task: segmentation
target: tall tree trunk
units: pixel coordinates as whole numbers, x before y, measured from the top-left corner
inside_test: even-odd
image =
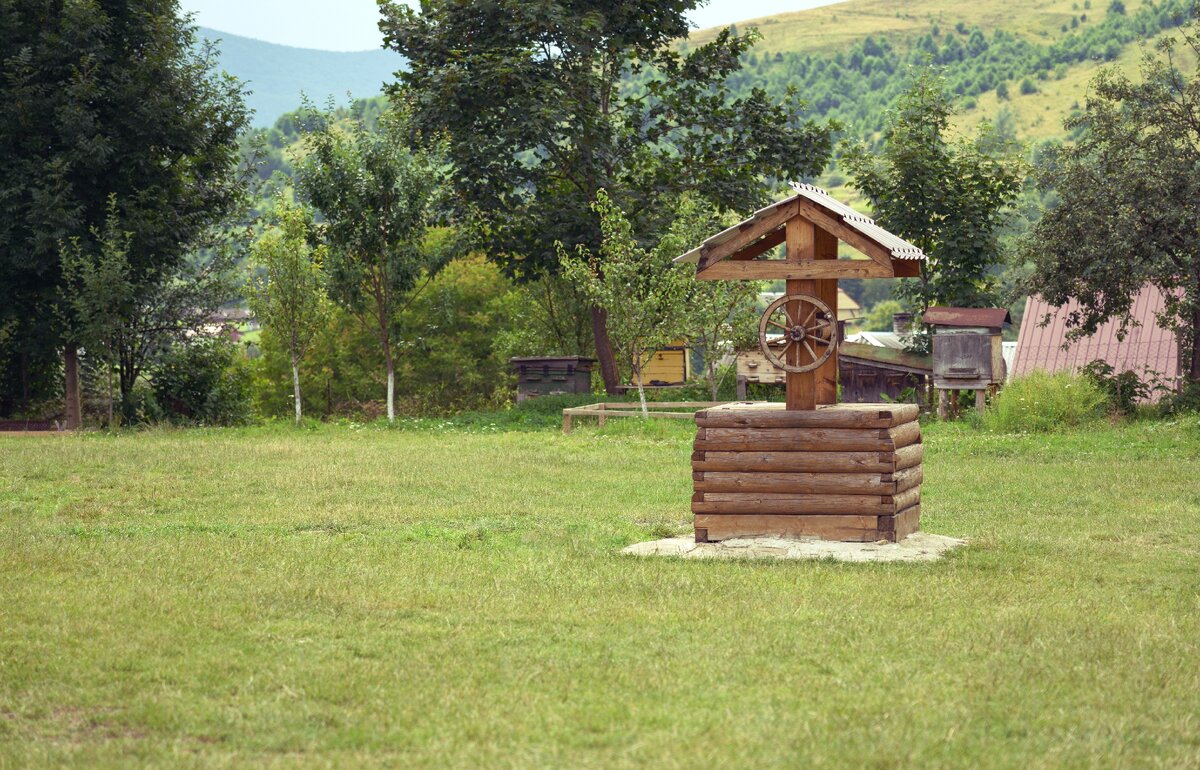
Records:
[[[387,373],[387,417],[390,423],[395,421],[394,404],[395,382],[393,357],[390,344],[385,346],[385,358]]]
[[[612,348],[607,329],[607,314],[600,306],[592,305],[591,312],[593,332],[596,354],[600,367],[605,388],[607,395],[617,395],[619,391],[619,373]]]
[[[296,426],[300,426],[302,418],[302,409],[300,381],[297,357],[293,351],[291,357],[293,380],[294,406]]]
[[[711,359],[707,361],[707,377],[712,401],[718,401],[718,395],[719,385],[716,377],[717,363],[715,359]]]
[[[635,353],[634,374],[636,378],[637,382],[639,397],[643,419],[648,419],[648,409],[642,376],[641,353]]]
[[[80,428],[82,423],[82,415],[78,347],[76,343],[68,342],[64,347],[65,398],[66,426],[67,430],[75,430]]]
[[[115,427],[114,422],[114,402],[116,398],[114,384],[113,368],[110,364],[106,364],[108,399],[107,411],[108,427],[110,430]]]

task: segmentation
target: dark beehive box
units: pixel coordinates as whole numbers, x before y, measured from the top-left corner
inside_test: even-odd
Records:
[[[518,402],[531,398],[552,395],[589,393],[591,389],[591,375],[594,359],[576,356],[559,356],[557,357],[522,357],[509,359],[509,365],[518,377]]]

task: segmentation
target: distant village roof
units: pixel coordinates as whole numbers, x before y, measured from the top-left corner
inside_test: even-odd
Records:
[[[1132,370],[1140,376],[1148,369],[1165,382],[1174,384],[1180,374],[1178,341],[1172,333],[1159,327],[1155,317],[1164,308],[1164,296],[1154,287],[1147,284],[1135,298],[1131,313],[1140,325],[1129,330],[1124,340],[1117,340],[1118,323],[1114,321],[1105,324],[1092,336],[1067,344],[1066,316],[1079,307],[1074,301],[1060,308],[1052,307],[1039,297],[1030,297],[1027,301],[1021,324],[1012,376],[1023,376],[1035,370],[1056,371],[1076,371],[1094,360],[1103,359],[1118,372]],[[1051,316],[1047,326],[1039,325],[1048,312]]]

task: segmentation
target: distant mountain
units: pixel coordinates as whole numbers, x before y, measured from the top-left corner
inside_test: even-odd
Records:
[[[393,80],[393,73],[404,65],[403,57],[390,51],[335,52],[279,45],[201,27],[198,34],[201,38],[219,42],[221,68],[247,82],[250,92],[246,102],[254,111],[253,126],[270,127],[280,115],[298,108],[303,93],[320,106],[331,96],[338,105],[346,105],[348,91],[355,99],[381,94],[384,82]]]

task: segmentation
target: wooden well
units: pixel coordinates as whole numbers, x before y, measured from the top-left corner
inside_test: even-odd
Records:
[[[792,184],[795,195],[756,212],[752,217],[711,237],[674,261],[695,264],[697,280],[784,280],[787,293],[767,307],[759,327],[760,349],[766,358],[785,371],[786,404],[737,404],[699,411],[693,463],[694,489],[692,506],[698,543],[759,535],[854,541],[899,541],[919,527],[922,446],[916,404],[838,404],[837,299],[839,278],[915,278],[926,258],[922,251],[812,185]],[[839,242],[865,255],[863,259],[840,258]],[[785,245],[783,260],[768,256],[780,244]]]
[[[817,538],[847,541],[899,541],[919,528],[923,448],[916,404],[836,404],[803,411],[788,411],[783,404],[730,404],[696,413],[697,434],[692,459],[694,487],[692,506],[697,543],[761,535]]]

